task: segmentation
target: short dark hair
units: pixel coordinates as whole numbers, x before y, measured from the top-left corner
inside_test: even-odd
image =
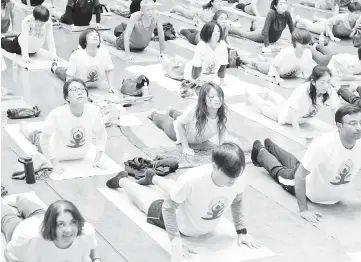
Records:
[[[79,44],[83,50],[84,49],[85,49],[87,45],[87,38],[86,40],[87,35],[88,35],[93,32],[96,32],[98,35],[99,39],[99,43],[98,48],[100,47],[101,39],[101,37],[98,31],[99,30],[97,30],[93,28],[88,28],[82,32],[79,37]]]
[[[73,82],[77,82],[84,86],[84,87],[86,91],[88,97],[88,90],[84,81],[80,79],[76,78],[73,78],[69,80],[64,83],[63,90],[63,95],[65,100],[67,101],[68,94],[69,92],[69,87]]]
[[[71,214],[73,218],[76,222],[78,229],[78,236],[82,234],[82,230],[86,221],[74,204],[69,201],[65,200],[58,200],[50,205],[45,213],[43,221],[41,225],[41,234],[44,239],[51,241],[57,240],[56,232],[57,224],[57,219],[60,214],[67,212]]]
[[[270,5],[270,9],[276,10],[276,6],[278,5],[279,1],[280,0],[272,0],[272,1]],[[287,0],[285,1],[288,2]]]
[[[350,12],[356,12],[361,11],[361,4],[358,2],[351,2],[348,6],[349,13]]]
[[[212,36],[215,26],[219,26],[218,27],[220,31],[220,37],[218,41],[219,43],[223,38],[223,34],[224,34],[223,30],[219,24],[213,21],[205,23],[201,30],[200,35],[201,40],[207,43],[211,40]]]
[[[236,144],[232,142],[226,142],[216,147],[212,152],[212,160],[221,171],[225,173],[228,177],[233,178],[237,178],[243,171],[245,167],[245,156],[243,150]]]
[[[45,7],[43,5],[39,5],[35,7],[33,11],[33,15],[34,19],[43,22],[47,22],[49,20],[50,14],[49,10]]]
[[[335,122],[338,123],[343,123],[343,117],[347,115],[353,115],[359,113],[361,113],[361,108],[358,107],[350,104],[346,104],[339,107],[335,114]]]
[[[292,37],[292,43],[294,47],[296,47],[296,43],[299,43],[303,45],[309,44],[311,41],[311,36],[308,30],[301,28],[295,28],[295,29],[292,34],[291,39]]]

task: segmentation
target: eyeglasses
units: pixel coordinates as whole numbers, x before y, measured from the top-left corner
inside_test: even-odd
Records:
[[[356,122],[343,123],[349,125],[353,127],[360,126],[361,128],[361,122],[358,122],[354,121]]]
[[[319,80],[318,82],[323,85],[328,84],[326,85],[331,85],[332,83],[332,81],[328,80],[330,81]]]
[[[71,88],[70,87],[69,92],[74,93],[78,93],[79,91],[84,92],[87,90],[83,87],[79,87],[81,88]]]

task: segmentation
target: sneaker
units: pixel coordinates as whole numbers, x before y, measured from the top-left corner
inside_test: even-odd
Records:
[[[115,189],[120,188],[119,184],[119,180],[123,178],[128,177],[128,173],[124,171],[119,172],[115,177],[114,177],[106,182],[106,186],[110,188]]]
[[[268,150],[273,143],[271,140],[272,139],[266,138],[264,141],[264,147]]]
[[[251,159],[253,163],[256,167],[260,167],[261,166],[257,161],[258,154],[261,149],[264,148],[260,141],[258,140],[256,140],[253,144],[253,145],[251,153]]]

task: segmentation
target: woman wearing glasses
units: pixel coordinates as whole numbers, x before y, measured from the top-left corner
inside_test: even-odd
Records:
[[[97,107],[88,102],[88,91],[84,82],[79,79],[73,78],[65,83],[63,89],[64,98],[67,103],[52,110],[49,114],[41,131],[39,130],[31,130],[25,121],[20,123],[20,130],[31,143],[35,145],[39,152],[44,154],[47,160],[51,162],[57,174],[62,174],[65,170],[59,167],[59,161],[64,160],[75,160],[84,158],[89,152],[92,142],[93,133],[96,138],[95,142],[96,154],[92,167],[104,169],[100,161],[106,145],[107,135],[100,111]]]
[[[329,105],[333,111],[333,115],[339,106],[340,102],[335,90],[332,85],[331,80],[331,71],[326,67],[318,65],[313,68],[312,73],[308,80],[303,84],[295,89],[289,98],[286,100],[279,95],[272,92],[267,92],[268,100],[264,99],[255,93],[251,93],[247,91],[247,100],[253,105],[257,107],[260,113],[282,125],[288,124],[292,125],[297,136],[308,140],[313,138],[305,137],[301,134],[300,125],[309,121],[317,115],[323,105]]]

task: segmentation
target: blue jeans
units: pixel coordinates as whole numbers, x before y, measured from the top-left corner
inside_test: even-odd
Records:
[[[16,203],[18,211],[19,211],[20,217],[16,214],[14,214],[10,207],[2,203],[1,214],[1,231],[5,236],[6,241],[8,242],[10,241],[15,230],[18,225],[25,219],[35,216],[41,217],[45,214],[45,210],[38,204],[24,197],[22,197],[17,199],[17,203]]]

